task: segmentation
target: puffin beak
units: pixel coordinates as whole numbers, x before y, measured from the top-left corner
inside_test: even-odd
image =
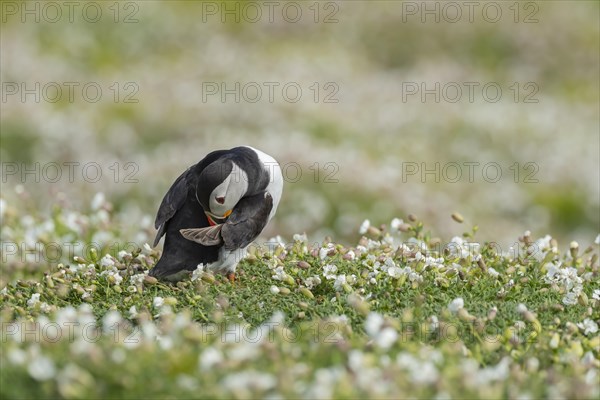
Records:
[[[226,218],[232,213],[232,210],[229,210],[225,212],[223,217]]]

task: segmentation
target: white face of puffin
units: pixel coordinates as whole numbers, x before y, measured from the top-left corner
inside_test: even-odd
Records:
[[[231,172],[222,183],[217,186],[212,192],[209,198],[209,204],[211,216],[221,219],[229,216],[235,206],[246,193],[248,188],[248,179],[246,173],[234,163]]]

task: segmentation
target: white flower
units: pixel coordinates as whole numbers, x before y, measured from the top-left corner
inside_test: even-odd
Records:
[[[303,243],[308,241],[306,233],[302,233],[304,234],[295,234],[293,235],[293,239],[294,241],[303,242]]]
[[[268,373],[260,372],[252,370],[245,370],[240,372],[229,374],[223,379],[222,384],[225,388],[233,393],[248,393],[248,390],[266,391],[276,386],[277,380],[274,376]]]
[[[102,320],[102,323],[104,332],[113,331],[113,332],[117,330],[118,328],[117,326],[121,321],[122,320],[120,312],[115,310],[112,310],[105,314],[105,315]]]
[[[322,260],[326,258],[328,254],[331,250],[335,249],[335,245],[331,243],[328,243],[327,245],[319,250],[319,258]]]
[[[576,305],[578,301],[577,300],[578,296],[577,294],[573,292],[568,292],[563,298],[563,300],[562,300],[565,305]]]
[[[7,206],[7,204],[5,200],[0,198],[0,220],[2,220],[6,212]],[[600,235],[599,236],[600,238]]]
[[[210,370],[214,366],[222,362],[223,358],[221,351],[213,347],[209,347],[203,351],[199,358],[199,365],[202,370]]]
[[[546,236],[535,241],[530,247],[532,251],[532,256],[538,261],[542,261],[546,255],[549,249],[551,251],[551,243],[552,238],[550,235],[546,235]]]
[[[91,202],[91,209],[95,211],[102,207],[102,206],[105,202],[105,195],[101,192],[97,192],[99,193],[96,193]]]
[[[135,306],[131,306],[129,310],[129,317],[132,318],[132,319],[137,317],[138,316],[138,312],[136,306],[134,305]]]
[[[594,242],[595,244],[599,244],[600,246],[600,235],[599,233]]]
[[[30,307],[35,307],[36,304],[40,302],[40,294],[38,293],[33,293],[31,297],[27,302],[27,305]]]
[[[435,331],[436,330],[439,328],[439,320],[437,316],[436,315],[432,315],[430,318],[431,324],[430,323],[430,328]]]
[[[15,365],[21,365],[25,363],[27,358],[27,356],[26,352],[18,348],[10,348],[7,355],[8,357],[9,362]]]
[[[192,275],[191,280],[194,281],[200,278],[202,275],[204,271],[204,264],[200,263],[201,264],[198,264],[196,269],[193,271]]]
[[[567,292],[563,299],[563,303],[567,305],[575,305],[579,296],[583,289],[583,280],[577,273],[577,269],[570,267],[563,268],[560,262],[558,263],[546,263],[547,272],[544,278],[546,283],[555,283],[564,288]]]
[[[49,358],[40,355],[30,362],[28,367],[28,371],[31,377],[39,381],[43,381],[51,379],[55,376],[55,367],[53,361]]]
[[[277,286],[273,285],[270,288],[270,292],[273,294],[277,294],[281,291],[280,290]]]
[[[491,276],[494,277],[498,277],[500,274],[492,267],[488,267],[487,273]]]
[[[118,252],[118,258],[122,259],[128,256],[131,257],[132,255],[132,254],[124,250],[122,250]]]
[[[348,367],[356,373],[360,373],[360,372],[362,368],[364,357],[363,353],[359,350],[354,349],[349,352],[348,357]]]
[[[272,274],[272,279],[282,281],[286,279],[287,275],[284,271],[282,266],[280,266],[276,268],[275,268],[273,276]]]
[[[393,218],[390,224],[391,228],[394,230],[398,230],[399,228],[404,222],[402,219],[397,218]]]
[[[103,271],[100,275],[103,276],[107,276],[107,280],[115,285],[120,285],[120,284],[123,280],[123,278],[116,269],[113,268],[113,270],[107,270]]]
[[[592,299],[600,301],[600,289],[596,289],[594,291],[593,290]]]
[[[346,283],[346,277],[343,273],[342,275],[338,275],[335,279],[334,284],[334,289],[338,291],[342,290],[342,286]]]
[[[369,228],[370,226],[370,221],[367,219],[365,219],[361,225],[359,229],[359,233],[361,234],[365,234]]]
[[[52,309],[50,305],[45,302],[41,302],[40,307],[40,311],[42,311],[44,313],[49,313],[51,310]]]
[[[598,332],[598,326],[596,322],[591,319],[587,318],[581,323],[578,323],[577,326],[581,329],[583,330],[585,335],[592,334]]]
[[[346,254],[346,256],[347,256],[349,260],[355,260],[356,256],[355,252],[353,250],[349,250]]]
[[[141,285],[143,282],[144,278],[147,273],[147,272],[143,273],[137,274],[130,276],[130,282],[135,285]]]
[[[337,266],[332,264],[328,264],[323,267],[324,271],[324,275],[326,279],[335,279],[336,277],[335,273],[337,272]]]
[[[372,337],[376,336],[379,332],[384,323],[384,319],[383,319],[382,315],[376,312],[370,312],[367,317],[365,321],[365,329],[368,335]]]
[[[373,339],[375,344],[383,349],[387,349],[395,343],[398,337],[396,330],[391,327],[384,327],[384,319],[382,315],[375,312],[370,312],[365,321],[365,330],[369,336]]]
[[[522,314],[528,311],[527,307],[523,303],[519,303],[516,308],[517,312]]]
[[[109,254],[106,254],[100,261],[100,265],[104,267],[108,267],[116,265],[115,264],[113,257]]]
[[[318,286],[321,282],[321,278],[315,275],[306,279],[305,280],[304,282],[306,286],[308,289],[312,289],[313,287]]]
[[[388,268],[387,273],[390,276],[394,278],[399,278],[402,274],[403,276],[404,272],[401,268],[393,266],[395,267],[392,267]]]
[[[448,308],[451,312],[455,313],[459,311],[458,310],[463,308],[464,306],[464,300],[461,298],[457,298],[453,300],[452,300],[448,306]]]
[[[156,308],[160,308],[164,304],[164,300],[162,297],[156,296],[158,297],[154,297],[153,302],[153,306]]]
[[[380,347],[384,349],[387,349],[393,345],[396,341],[398,337],[398,333],[394,329],[390,327],[386,327],[379,333],[375,339],[375,343]]]

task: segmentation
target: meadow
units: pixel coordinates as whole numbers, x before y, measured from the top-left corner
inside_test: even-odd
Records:
[[[126,251],[127,243],[94,241],[77,255],[56,253],[55,246],[68,238],[97,238],[108,231],[118,238],[121,221],[112,217],[111,206],[100,194],[87,215],[59,208],[50,218],[20,217],[11,206],[4,205],[2,217],[13,244],[34,241],[45,245],[24,255],[27,259],[5,265],[1,295],[2,355],[1,390],[3,398],[265,398],[542,398],[596,398],[600,393],[600,336],[597,322],[600,317],[599,250],[600,236],[586,243],[559,243],[548,235],[538,239],[525,232],[518,240],[519,245],[502,253],[493,243],[479,243],[476,237],[477,227],[463,225],[461,214],[451,215],[458,235],[446,241],[434,236],[414,214],[375,228],[367,220],[358,228],[363,235],[354,247],[327,240],[313,243],[305,234],[296,234],[289,243],[277,236],[252,247],[233,282],[204,270],[202,265],[179,283],[163,283],[147,275],[160,253],[146,244]]]

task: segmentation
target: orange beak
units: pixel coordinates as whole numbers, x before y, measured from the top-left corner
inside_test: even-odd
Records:
[[[205,214],[209,223],[210,226],[214,226],[218,224],[213,220],[209,214],[205,212]],[[227,210],[229,211],[225,212],[222,218],[227,218],[232,212],[232,210]]]

